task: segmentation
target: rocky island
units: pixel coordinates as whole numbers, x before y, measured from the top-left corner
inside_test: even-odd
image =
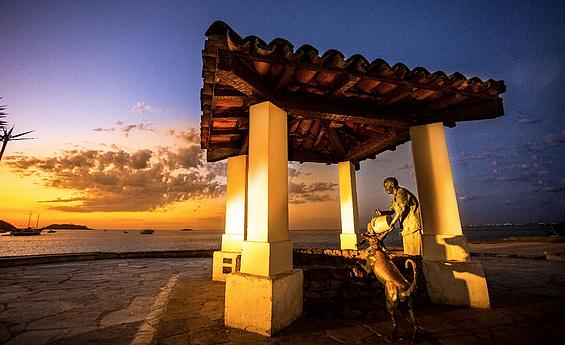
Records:
[[[0,221],[0,232],[2,232],[14,230],[16,229],[16,227],[9,223],[5,221],[1,220]]]
[[[82,225],[68,224],[52,224],[45,227],[43,228],[46,229],[66,230],[92,230],[92,229],[87,227],[87,226]]]

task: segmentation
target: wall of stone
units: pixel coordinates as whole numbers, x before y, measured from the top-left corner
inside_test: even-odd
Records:
[[[347,318],[354,318],[366,315],[386,313],[384,286],[375,277],[355,277],[352,268],[359,264],[364,263],[365,259],[363,251],[351,250],[317,249],[294,249],[294,266],[304,270],[304,297],[303,314],[319,317],[332,318],[338,317]],[[424,278],[421,267],[421,257],[410,257],[417,263],[417,287],[413,296],[415,305],[429,301]],[[397,251],[391,251],[393,261],[403,275],[410,281],[412,280],[412,270],[404,268],[404,262],[409,257]]]

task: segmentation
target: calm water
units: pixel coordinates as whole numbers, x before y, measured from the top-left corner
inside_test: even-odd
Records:
[[[139,230],[130,230],[126,233],[120,230],[57,230],[56,234],[44,232],[38,236],[0,236],[0,256],[11,256],[45,254],[92,252],[123,252],[202,249],[220,249],[222,232],[214,231],[156,231],[150,235],[142,235]],[[469,241],[496,240],[512,236],[546,236],[556,234],[565,235],[565,229],[554,227],[552,231],[551,227],[481,227],[479,228],[468,228],[463,230]],[[337,248],[339,244],[339,230],[313,230],[311,231],[291,231],[290,236],[294,243],[295,248],[307,247],[330,248]],[[397,231],[393,231],[389,236],[386,241],[389,246],[398,246],[401,242]]]

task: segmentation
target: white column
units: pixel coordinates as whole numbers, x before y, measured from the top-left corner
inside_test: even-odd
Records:
[[[250,107],[250,123],[249,136],[248,229],[247,238],[243,245],[242,272],[266,276],[271,276],[292,269],[292,244],[288,236],[288,162],[287,115],[283,110],[268,102],[264,102]]]
[[[410,132],[412,143],[412,150],[423,225],[423,250],[422,255],[424,259],[435,260],[468,261],[469,257],[467,245],[463,236],[450,163],[444,129],[442,123],[434,123],[434,124],[411,127]],[[451,243],[445,243],[447,238]]]
[[[412,151],[423,224],[422,245],[422,255],[424,262],[424,272],[430,296],[433,302],[460,305],[467,305],[475,307],[486,308],[490,306],[487,286],[482,265],[476,262],[471,262],[466,239],[463,235],[461,225],[444,129],[442,123],[410,127],[410,134],[412,142]]]
[[[225,324],[230,327],[238,328],[265,335],[271,335],[287,326],[302,314],[303,270],[292,270],[292,244],[288,235],[288,147],[287,114],[269,101],[250,106],[248,189],[248,220],[247,237],[242,246],[241,271],[228,276],[226,283],[225,312]]]
[[[341,249],[357,249],[358,236],[357,231],[359,228],[359,219],[357,198],[355,172],[355,167],[351,162],[347,161],[338,163],[339,190],[340,194],[340,206],[341,224],[340,245]]]
[[[226,207],[225,220],[225,231],[222,237],[221,251],[214,251],[212,279],[216,281],[225,281],[228,274],[239,270],[242,245],[245,238],[247,215],[247,154],[228,158],[227,173]]]
[[[242,243],[245,238],[247,215],[247,154],[234,157],[228,158],[227,175],[227,188],[226,192],[227,196],[226,205],[225,228],[225,232],[222,238],[222,251],[229,251],[240,252]]]

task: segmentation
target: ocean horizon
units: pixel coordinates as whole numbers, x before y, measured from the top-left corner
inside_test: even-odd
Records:
[[[92,230],[57,230],[53,233],[44,232],[36,236],[11,236],[7,233],[0,236],[0,257],[51,254],[95,252],[130,252],[151,251],[220,249],[223,230],[194,230],[190,231],[174,230],[156,230],[151,234],[141,234],[142,229],[94,229]],[[565,224],[556,225],[506,226],[484,226],[464,227],[463,231],[469,242],[495,241],[518,236],[565,236]],[[289,230],[289,236],[293,243],[295,248],[338,248],[340,230],[336,229],[330,230]],[[401,239],[397,229],[389,234],[385,241],[388,246],[401,246]]]

